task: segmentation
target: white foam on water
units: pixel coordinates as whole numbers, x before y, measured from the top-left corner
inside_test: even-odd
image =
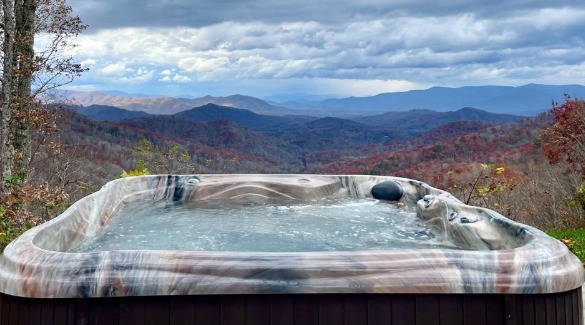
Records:
[[[155,250],[289,252],[380,250],[414,248],[444,247],[434,240],[429,228],[417,219],[414,212],[405,211],[396,205],[371,199],[339,198],[327,198],[308,202],[290,202],[275,204],[241,203],[223,204],[184,204],[165,201],[151,204],[143,203],[125,208],[112,218],[106,226],[94,236],[86,239],[75,251],[80,252],[119,250]]]

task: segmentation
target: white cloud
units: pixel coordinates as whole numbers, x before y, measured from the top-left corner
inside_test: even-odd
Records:
[[[190,81],[192,80],[188,77],[183,75],[176,74],[172,79],[174,81],[180,83],[185,83]]]
[[[206,59],[196,57],[198,58],[187,58],[179,60],[178,67],[186,71],[202,73],[213,72],[222,68],[226,67],[230,62],[229,58],[225,57],[221,57]]]
[[[122,62],[118,62],[110,64],[109,64],[100,69],[99,68],[99,73],[106,76],[119,76],[123,75],[127,72],[127,68],[125,64]]]
[[[97,61],[93,59],[89,58],[85,60],[79,63],[83,66],[81,67],[89,67],[93,66],[97,64]]]
[[[528,80],[550,80],[553,76],[562,76],[558,70],[541,68],[553,65],[565,71],[579,67],[585,60],[585,39],[581,31],[585,26],[585,9],[564,7],[551,9],[528,9],[511,14],[490,17],[482,12],[453,12],[438,16],[418,15],[402,15],[396,12],[378,15],[373,19],[361,19],[357,16],[347,21],[336,24],[312,21],[274,22],[266,21],[237,22],[232,21],[197,27],[122,28],[114,30],[103,30],[79,37],[79,58],[92,67],[89,78],[100,79],[105,83],[137,83],[158,82],[176,85],[189,82],[212,82],[241,85],[243,92],[251,87],[250,82],[304,87],[298,80],[304,80],[315,89],[319,88],[318,80],[324,88],[348,91],[348,95],[372,93],[425,85],[443,85],[482,84],[492,80],[507,83]],[[573,82],[585,83],[585,77],[572,77]],[[141,72],[139,67],[149,67]]]
[[[123,83],[129,83],[133,84],[136,83],[140,84],[141,83],[145,83],[151,80],[154,76],[155,71],[153,70],[149,70],[143,67],[139,67],[133,74],[125,76],[119,80]]]
[[[90,57],[102,57],[107,56],[109,52],[108,47],[109,46],[108,42],[100,38],[95,38],[89,35],[82,35],[74,40],[73,42],[79,46],[78,52],[79,50],[78,55],[82,56],[84,55]]]
[[[182,83],[186,83],[192,81],[190,80],[192,79],[187,76],[178,74],[174,74],[171,78],[171,75],[169,74],[165,74],[163,78],[158,79],[159,81],[169,83],[169,82]]]
[[[112,84],[140,84],[145,83],[153,79],[156,70],[140,65],[136,65],[136,63],[129,61],[122,61],[120,62],[111,63],[98,70],[98,76],[102,78],[102,82]]]

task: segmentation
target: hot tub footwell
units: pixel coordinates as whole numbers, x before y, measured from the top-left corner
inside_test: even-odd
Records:
[[[317,324],[484,324],[514,324],[518,325],[539,324],[583,324],[582,289],[578,288],[567,292],[542,294],[323,294],[214,295],[164,296],[101,298],[69,298],[53,299],[25,298],[0,294],[0,324],[223,324],[298,324],[302,325]]]

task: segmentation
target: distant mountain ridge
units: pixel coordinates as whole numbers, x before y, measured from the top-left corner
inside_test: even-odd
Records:
[[[208,104],[174,114],[175,117],[201,122],[210,122],[222,120],[227,120],[239,125],[258,131],[278,133],[286,129],[297,127],[303,125],[309,129],[335,128],[361,130],[368,128],[372,130],[388,129],[403,130],[410,134],[427,131],[451,123],[465,121],[477,121],[487,123],[506,124],[518,122],[526,117],[516,115],[492,113],[473,108],[467,107],[454,111],[444,112],[439,112],[431,110],[413,110],[401,112],[389,112],[375,115],[357,116],[343,118],[329,117],[324,118],[300,115],[275,116],[259,114],[243,109],[221,106],[213,104]],[[125,119],[132,119],[148,115],[143,112],[131,111],[109,106],[94,105],[87,107],[80,107],[75,110],[80,113],[96,120],[118,121]]]
[[[240,125],[254,129],[260,129],[272,127],[285,124],[293,123],[296,121],[315,119],[308,117],[289,117],[258,114],[249,110],[231,107],[222,106],[210,103],[199,107],[194,108],[174,114],[175,116],[203,122],[222,120],[229,120]]]
[[[76,111],[81,114],[90,117],[95,120],[106,121],[116,121],[124,119],[130,119],[150,115],[142,111],[133,111],[127,110],[112,106],[102,105],[92,105],[85,107],[80,107],[76,108]]]
[[[409,111],[414,109],[441,112],[454,111],[466,107],[472,107],[486,112],[530,116],[536,115],[550,109],[553,101],[563,103],[565,93],[572,97],[585,98],[585,86],[577,85],[544,85],[531,84],[517,87],[501,86],[470,86],[457,88],[435,87],[424,90],[415,90],[403,92],[384,93],[368,97],[353,97],[315,101],[304,101],[300,103],[289,102],[282,104],[262,100],[254,97],[242,95],[233,95],[225,97],[206,96],[192,99],[186,98],[133,96],[114,92],[83,92],[63,91],[62,95],[74,103],[84,106],[99,105],[113,106],[133,111],[143,111],[150,114],[164,114],[169,115],[210,104],[249,110],[257,114],[277,116],[292,115],[302,115],[324,117],[342,117],[372,115],[383,113]]]
[[[352,147],[376,146],[389,142],[418,138],[420,143],[431,143],[436,140],[477,131],[496,124],[514,123],[526,118],[507,114],[491,113],[472,108],[465,108],[449,112],[438,112],[430,110],[414,110],[403,112],[390,112],[378,115],[347,118],[331,117],[314,117],[297,115],[281,116],[274,116],[259,114],[247,110],[210,104],[205,105],[171,115],[153,115],[110,107],[96,106],[100,109],[78,109],[77,111],[93,119],[103,120],[106,115],[103,110],[110,113],[110,121],[116,121],[120,125],[186,140],[191,140],[232,150],[260,155],[264,152],[270,152],[269,155],[289,160],[292,155],[301,155],[305,152],[326,150],[340,150]],[[129,113],[147,115],[121,119]]]
[[[342,111],[348,114],[363,111],[377,112],[404,111],[412,109],[429,109],[437,111],[452,111],[464,107],[472,107],[494,113],[506,113],[518,115],[535,115],[551,108],[553,100],[560,103],[564,101],[564,95],[567,94],[573,97],[585,98],[585,86],[577,85],[549,85],[530,84],[518,87],[500,86],[470,86],[457,88],[435,87],[424,90],[414,90],[403,92],[384,93],[368,97],[351,97],[339,99],[331,99],[312,103],[317,107],[325,107],[330,111]]]
[[[525,118],[523,116],[507,114],[492,113],[469,107],[465,107],[455,111],[441,112],[431,110],[421,109],[399,112],[388,112],[382,114],[358,117],[353,117],[350,119],[364,124],[373,125],[395,125],[402,129],[407,129],[413,131],[426,131],[450,123],[465,121],[477,121],[501,124],[507,124],[517,122]]]
[[[273,106],[260,99],[248,96],[240,95],[233,95],[225,97],[219,97],[207,96],[193,99],[187,98],[134,96],[117,93],[110,93],[95,91],[91,92],[63,91],[59,94],[73,104],[84,106],[99,105],[112,106],[132,111],[142,111],[151,114],[163,114],[170,115],[197,107],[199,107],[210,103],[228,107],[235,107],[252,111],[258,113],[276,115],[281,115],[295,113],[295,111],[282,107]]]

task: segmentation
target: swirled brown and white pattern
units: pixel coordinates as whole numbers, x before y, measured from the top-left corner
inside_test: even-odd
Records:
[[[50,298],[167,295],[291,293],[546,293],[567,291],[582,286],[584,275],[581,263],[563,244],[534,228],[511,221],[493,211],[464,205],[448,193],[413,180],[386,176],[286,175],[158,175],[115,180],[107,184],[99,191],[77,202],[60,216],[28,231],[8,246],[0,258],[0,291],[9,295]],[[77,253],[69,252],[87,237],[97,232],[124,206],[131,203],[163,200],[178,201],[248,200],[259,201],[285,199],[304,200],[327,196],[371,197],[371,187],[386,181],[394,181],[402,187],[404,194],[400,200],[406,209],[416,210],[419,218],[433,226],[439,237],[459,245],[462,249],[421,249],[320,252],[261,253],[129,250]]]

